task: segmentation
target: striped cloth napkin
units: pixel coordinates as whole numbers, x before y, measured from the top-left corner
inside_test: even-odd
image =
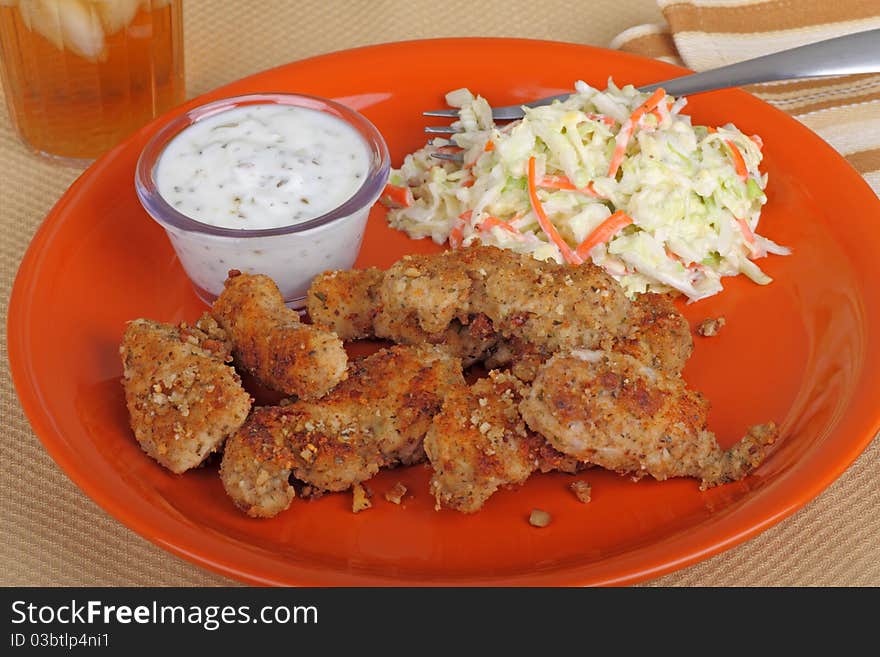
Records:
[[[848,33],[880,28],[880,0],[706,0],[657,0],[667,24],[635,26],[618,35],[610,47],[682,65],[700,71]],[[876,193],[880,196],[880,77],[879,73],[751,85],[745,90],[793,116],[822,137],[859,171]]]

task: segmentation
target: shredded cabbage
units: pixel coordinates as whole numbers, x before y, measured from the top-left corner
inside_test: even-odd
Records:
[[[528,161],[535,157],[537,195],[544,212],[572,252],[614,213],[622,212],[632,221],[582,255],[618,280],[630,296],[646,292],[680,292],[693,301],[716,294],[722,289],[721,278],[743,273],[759,285],[772,281],[752,260],[771,254],[785,255],[791,251],[756,233],[768,178],[758,170],[762,158],[760,138],[747,136],[730,123],[714,128],[692,125],[690,116],[680,113],[687,100],[664,97],[652,110],[633,114],[650,97],[631,86],[617,88],[611,79],[603,92],[579,81],[570,99],[529,110],[521,121],[495,126],[488,102],[464,88],[449,92],[446,102],[459,109],[458,131],[450,140],[436,139],[406,158],[400,168],[392,171],[390,184],[410,189],[413,198],[405,207],[391,206],[387,215],[390,225],[414,238],[427,238],[456,247],[478,242],[564,263],[564,254],[541,227],[529,197]],[[431,156],[438,152],[461,152],[461,161],[440,160]],[[621,146],[623,157],[615,171],[612,163]]]

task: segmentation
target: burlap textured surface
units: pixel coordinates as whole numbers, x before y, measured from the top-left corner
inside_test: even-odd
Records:
[[[2,368],[0,387],[0,585],[225,585],[232,581],[200,569],[150,544],[108,516],[67,479],[45,452],[22,413],[9,377],[6,348],[6,308],[17,266],[43,216],[74,179],[80,170],[50,165],[30,155],[13,137],[8,117],[0,114],[0,301],[3,315]],[[553,0],[537,3],[509,0],[428,2],[424,0],[394,0],[346,2],[292,2],[273,0],[235,3],[212,0],[184,0],[188,91],[191,96],[256,71],[319,53],[378,42],[427,37],[476,35],[545,38],[604,46],[624,28],[661,19],[653,0],[596,0],[581,4]],[[880,448],[876,440],[854,465],[822,495],[792,517],[750,541],[709,560],[650,582],[656,585],[880,585],[880,489],[876,486]]]

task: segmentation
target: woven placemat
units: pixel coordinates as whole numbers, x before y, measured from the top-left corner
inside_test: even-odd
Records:
[[[17,267],[40,220],[81,171],[48,164],[29,154],[15,139],[6,113],[0,115],[0,297],[2,305],[2,376],[0,380],[0,521],[0,585],[228,585],[233,581],[198,568],[154,546],[115,521],[75,487],[49,457],[27,423],[19,405],[9,376],[5,334],[8,298]],[[386,41],[443,36],[517,36],[604,45],[628,26],[660,20],[653,0],[594,0],[589,2],[490,0],[479,3],[479,16],[474,15],[474,2],[449,0],[440,5],[423,0],[292,2],[273,0],[239,3],[185,0],[185,21],[188,92],[191,96],[262,69],[324,52]],[[827,491],[801,511],[747,543],[701,563],[650,582],[656,585],[880,585],[880,487],[876,486],[880,441],[875,441],[858,461]]]

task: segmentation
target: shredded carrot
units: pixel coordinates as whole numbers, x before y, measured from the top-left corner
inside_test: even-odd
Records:
[[[575,186],[567,176],[563,176],[545,175],[538,183],[539,187],[579,192],[595,198],[602,198],[595,189],[592,182],[588,183],[585,187],[579,188]]]
[[[741,152],[731,139],[724,139],[724,142],[729,149],[734,163],[735,170],[738,176],[745,182],[748,178],[748,170],[744,159]],[[764,145],[759,136],[753,135],[751,138],[760,148]],[[707,127],[709,134],[713,134],[718,131],[712,127]]]
[[[655,109],[667,94],[663,88],[658,88],[647,100],[634,111],[622,126],[617,136],[615,149],[609,167],[608,176],[614,178],[624,158],[627,145],[634,132],[639,120],[647,113]]]
[[[484,148],[484,152],[489,152],[494,150],[495,146],[492,140],[488,140],[485,145]]]
[[[741,217],[734,217],[737,223],[749,248],[750,254],[753,258],[760,256],[760,251],[757,246],[757,241],[753,231],[749,226],[747,221]]]
[[[733,141],[729,139],[724,139],[725,143],[730,150],[736,172],[740,179],[744,181],[748,180],[748,170],[742,154]]]
[[[697,263],[694,262],[688,263],[682,258],[677,254],[672,251],[667,247],[664,247],[666,254],[670,259],[674,260],[679,263],[687,269],[691,270],[700,269],[701,266]]]
[[[528,163],[528,190],[532,208],[543,231],[547,236],[559,249],[566,262],[570,264],[582,264],[582,258],[572,251],[568,245],[563,239],[545,213],[537,194],[536,177],[536,157],[530,156]]]
[[[488,231],[494,227],[498,227],[510,233],[515,236],[521,236],[521,232],[509,223],[501,220],[493,216],[489,216],[479,222],[479,229],[482,231]]]
[[[472,216],[472,211],[468,210],[461,214],[458,218],[455,225],[451,231],[448,239],[450,246],[454,249],[460,247],[463,241],[463,232],[465,226]]]
[[[633,222],[632,218],[627,215],[622,211],[617,211],[610,216],[605,220],[577,247],[576,252],[579,256],[585,259],[589,257],[590,251],[598,245],[606,242],[610,239],[623,228]]]
[[[382,194],[382,198],[385,203],[393,207],[409,207],[413,205],[414,198],[410,187],[393,185],[389,183],[385,187]]]
[[[609,127],[612,127],[616,121],[614,119],[608,116],[602,114],[590,113],[586,113],[586,117],[589,119],[600,122],[604,124]]]
[[[614,178],[624,158],[627,145],[633,133],[634,129],[631,122],[628,119],[618,134],[615,147],[609,167],[608,176]]]
[[[467,180],[463,183],[462,183],[461,187],[465,188],[472,187],[475,183],[475,179],[471,178],[471,179]]]
[[[668,247],[664,247],[665,252],[668,257],[682,264],[685,264],[682,258],[668,248]]]

